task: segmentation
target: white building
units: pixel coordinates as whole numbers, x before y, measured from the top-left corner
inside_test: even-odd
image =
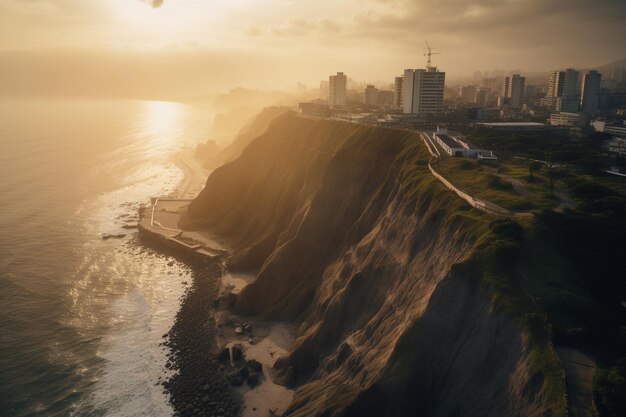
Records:
[[[441,72],[432,66],[429,70],[421,69],[406,69],[404,73],[403,86],[403,113],[408,114],[435,114],[443,112],[443,101],[445,81],[445,72]]]
[[[593,70],[584,75],[580,107],[582,112],[592,114],[597,111],[601,80],[601,74],[594,70]]]
[[[347,87],[347,76],[343,72],[339,72],[335,75],[331,75],[329,78],[329,106],[332,108],[338,107],[346,105]]]
[[[436,131],[432,135],[433,140],[437,142],[444,150],[449,155],[455,157],[462,157],[475,158],[485,162],[497,162],[498,158],[492,151],[472,147],[468,143],[457,137],[448,134],[448,130],[446,128],[442,128],[438,126]]]

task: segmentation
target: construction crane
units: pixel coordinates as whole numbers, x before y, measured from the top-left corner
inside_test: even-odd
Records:
[[[432,52],[432,50],[428,43],[427,39],[426,42],[428,53],[426,53],[423,55],[428,57],[427,66],[427,70],[429,70],[432,68],[431,63],[431,56],[441,54],[441,53]]]

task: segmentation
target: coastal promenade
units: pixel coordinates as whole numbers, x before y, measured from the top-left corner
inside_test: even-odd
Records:
[[[167,196],[151,198],[151,203],[140,212],[140,219],[138,225],[140,235],[185,253],[195,255],[201,259],[214,260],[228,256],[228,251],[222,244],[206,233],[191,231],[184,231],[178,227],[178,221],[188,206],[202,189],[209,174],[193,157],[184,153],[176,157],[176,163],[185,175],[181,183],[173,193]]]
[[[179,219],[186,211],[188,206],[202,189],[209,174],[194,158],[181,156],[175,160],[185,176],[176,191],[167,196],[152,198],[150,204],[142,209],[138,226],[140,235],[201,261],[206,261],[208,265],[196,265],[193,286],[182,305],[175,324],[170,333],[170,345],[176,353],[176,363],[180,371],[168,384],[175,408],[186,410],[195,405],[197,391],[205,400],[203,404],[220,404],[224,412],[217,415],[229,416],[229,410],[235,410],[225,398],[223,393],[233,389],[238,399],[236,409],[241,409],[241,417],[264,417],[268,415],[280,415],[286,411],[293,397],[294,391],[273,381],[271,371],[277,358],[287,354],[294,342],[296,330],[287,323],[239,317],[228,308],[228,301],[256,279],[256,274],[231,273],[226,269],[224,261],[232,250],[207,231],[193,231],[181,230],[178,226]],[[207,360],[207,352],[212,359],[221,351],[235,347],[245,352],[245,359],[252,359],[260,365],[254,384],[231,384],[233,372],[239,375],[239,368],[248,362],[232,359],[226,362],[218,362],[214,359]],[[315,148],[306,148],[312,152],[323,153]],[[194,386],[195,381],[203,380],[200,385]],[[218,364],[223,370],[215,369]],[[212,379],[206,375],[216,375]]]

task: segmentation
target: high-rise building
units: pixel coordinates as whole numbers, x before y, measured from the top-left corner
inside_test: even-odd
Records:
[[[523,77],[518,74],[514,74],[511,78],[510,96],[510,106],[514,108],[521,108],[524,102],[525,82],[525,77]]]
[[[508,77],[504,77],[502,81],[502,85],[500,89],[500,96],[504,98],[509,98],[511,93],[511,77],[506,76]]]
[[[500,104],[510,106],[515,108],[519,108],[523,105],[524,99],[525,81],[525,77],[522,77],[518,74],[514,74],[510,77],[505,77],[502,84]]]
[[[333,108],[341,106],[345,106],[346,102],[347,88],[347,76],[343,72],[339,72],[335,75],[331,75],[329,78],[329,106]]]
[[[554,108],[558,111],[571,112],[578,111],[580,93],[579,72],[571,68],[563,71],[552,71],[549,76],[548,81],[548,91],[543,101],[547,107]]]
[[[407,69],[404,71],[403,90],[403,112],[406,114],[436,114],[443,112],[443,102],[445,82],[445,72],[441,72],[433,66],[426,69]]]
[[[565,73],[563,89],[563,96],[567,97],[576,96],[580,94],[580,75],[579,71],[570,68],[565,70]]]
[[[364,92],[364,101],[366,105],[372,106],[376,106],[379,104],[378,99],[378,94],[379,90],[373,85],[367,85]]]
[[[587,113],[591,114],[596,112],[598,107],[598,103],[601,81],[601,74],[594,70],[593,70],[584,75],[580,106],[581,111]]]
[[[397,108],[398,109],[402,109],[403,107],[403,76],[398,76],[400,77],[395,77],[394,84],[394,90],[393,107]]]
[[[546,103],[549,99],[549,106],[554,101],[555,101],[557,97],[562,96],[563,86],[563,82],[565,75],[565,71],[553,71],[549,73],[547,90],[546,99]]]
[[[477,105],[481,106],[485,106],[487,101],[487,90],[483,89],[477,89],[474,101]]]
[[[462,103],[472,103],[475,101],[476,91],[476,87],[473,85],[468,85],[460,87],[459,92],[459,97]]]

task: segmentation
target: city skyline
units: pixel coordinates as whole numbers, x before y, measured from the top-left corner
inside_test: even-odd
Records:
[[[619,1],[480,1],[469,3],[447,0],[442,2],[393,0],[293,2],[273,0],[204,1],[192,0],[164,1],[117,0],[88,2],[73,0],[34,0],[26,3],[15,0],[6,0],[0,6],[0,57],[3,82],[0,86],[1,93],[27,92],[34,85],[54,92],[99,92],[98,85],[110,92],[129,91],[142,96],[152,91],[156,95],[204,93],[223,91],[231,87],[288,88],[301,81],[311,86],[319,82],[319,75],[340,70],[368,83],[393,78],[399,69],[426,67],[425,41],[442,54],[435,57],[435,64],[446,69],[450,82],[470,76],[475,71],[507,67],[527,73],[545,72],[558,68],[594,68],[624,58],[626,5]],[[65,88],[63,77],[72,77],[72,89]],[[584,21],[584,27],[574,30],[570,24]]]

